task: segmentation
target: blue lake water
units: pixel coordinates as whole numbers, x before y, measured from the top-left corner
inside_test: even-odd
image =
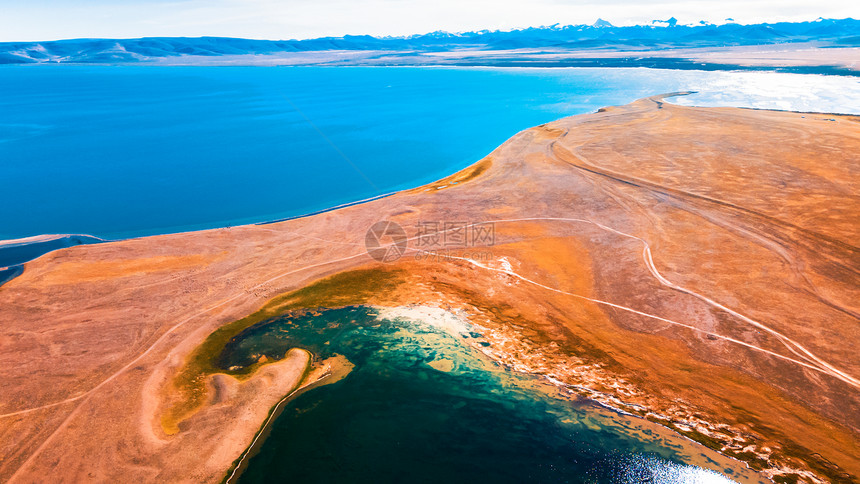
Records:
[[[647,95],[685,89],[699,90],[703,93],[681,101],[857,113],[860,90],[855,79],[783,74],[734,73],[629,69],[331,68],[95,66],[7,66],[0,68],[0,240],[49,233],[84,233],[112,239],[264,221],[302,214],[426,183],[474,163],[519,130],[570,115],[590,112],[602,106],[625,103]]]
[[[726,467],[709,458],[714,452],[686,444],[682,436],[658,435],[642,420],[638,426],[622,415],[598,409],[594,404],[562,397],[554,387],[533,376],[513,372],[487,360],[470,342],[484,339],[465,325],[458,333],[413,320],[379,320],[371,308],[349,307],[312,314],[276,317],[253,326],[231,340],[216,362],[224,370],[250,365],[262,356],[280,360],[288,349],[301,346],[321,359],[340,354],[355,366],[342,381],[310,391],[287,403],[270,427],[265,439],[244,465],[238,483],[295,482],[408,483],[541,483],[636,484],[646,482],[656,484],[758,482],[739,462]],[[689,464],[691,460],[708,468]]]

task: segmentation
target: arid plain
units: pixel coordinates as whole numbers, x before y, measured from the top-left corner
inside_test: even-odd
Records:
[[[23,274],[0,287],[0,362],[4,368],[0,407],[0,480],[14,482],[137,481],[221,481],[252,440],[277,401],[304,386],[345,376],[350,364],[337,359],[320,362],[301,349],[230,375],[213,368],[211,358],[240,330],[276,313],[365,304],[383,307],[428,306],[459,312],[484,328],[490,356],[513,369],[543,375],[574,391],[572,398],[588,397],[655,422],[746,464],[777,482],[857,482],[860,477],[860,248],[860,117],[724,108],[684,108],[655,97],[523,130],[474,166],[433,184],[355,206],[283,222],[143,238],[58,250],[27,264]],[[406,230],[407,249],[397,260],[375,261],[365,249],[367,229],[380,221],[393,221]],[[442,224],[442,236],[478,226],[491,227],[493,235],[456,246],[422,238],[418,231],[429,222]]]

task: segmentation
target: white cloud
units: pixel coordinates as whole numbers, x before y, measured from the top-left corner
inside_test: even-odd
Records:
[[[598,16],[621,26],[674,16],[683,24],[703,20],[719,23],[729,16],[742,23],[784,20],[811,20],[821,16],[829,18],[857,17],[860,13],[853,0],[814,2],[807,0],[770,0],[755,2],[735,0],[673,1],[596,0],[574,1],[550,0],[515,1],[507,0],[369,0],[359,1],[337,0],[127,0],[119,1],[97,0],[0,0],[0,40],[42,40],[83,37],[198,36],[205,35],[276,39],[303,38],[348,34],[403,35],[439,30],[458,31],[489,29],[506,29],[542,25],[592,23]]]

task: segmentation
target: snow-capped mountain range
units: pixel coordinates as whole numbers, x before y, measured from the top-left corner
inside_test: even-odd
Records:
[[[330,51],[441,52],[465,49],[491,51],[519,49],[588,50],[650,50],[787,43],[818,42],[826,46],[860,47],[860,19],[820,19],[808,22],[742,25],[735,23],[717,25],[701,22],[695,25],[681,25],[673,18],[666,20],[656,20],[650,25],[618,27],[601,18],[591,25],[557,25],[506,31],[484,31],[453,33],[440,31],[404,37],[377,37],[366,35],[351,35],[303,40],[274,41],[219,37],[160,37],[129,39],[79,39],[41,42],[0,42],[0,64],[59,63],[136,63],[168,58],[196,58],[243,55],[265,55]]]

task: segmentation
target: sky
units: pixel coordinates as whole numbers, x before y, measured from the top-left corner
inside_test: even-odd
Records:
[[[677,18],[680,23],[692,23],[701,20],[723,24],[729,17],[740,23],[813,20],[817,18],[860,18],[860,3],[855,0],[705,0],[687,1],[665,0],[403,0],[0,0],[0,41],[37,41],[70,38],[130,38],[146,36],[224,36],[263,39],[299,39],[349,34],[390,35],[409,35],[441,30],[456,32],[489,29],[508,29],[557,24],[591,24],[599,17],[617,25],[647,24],[654,19]]]

